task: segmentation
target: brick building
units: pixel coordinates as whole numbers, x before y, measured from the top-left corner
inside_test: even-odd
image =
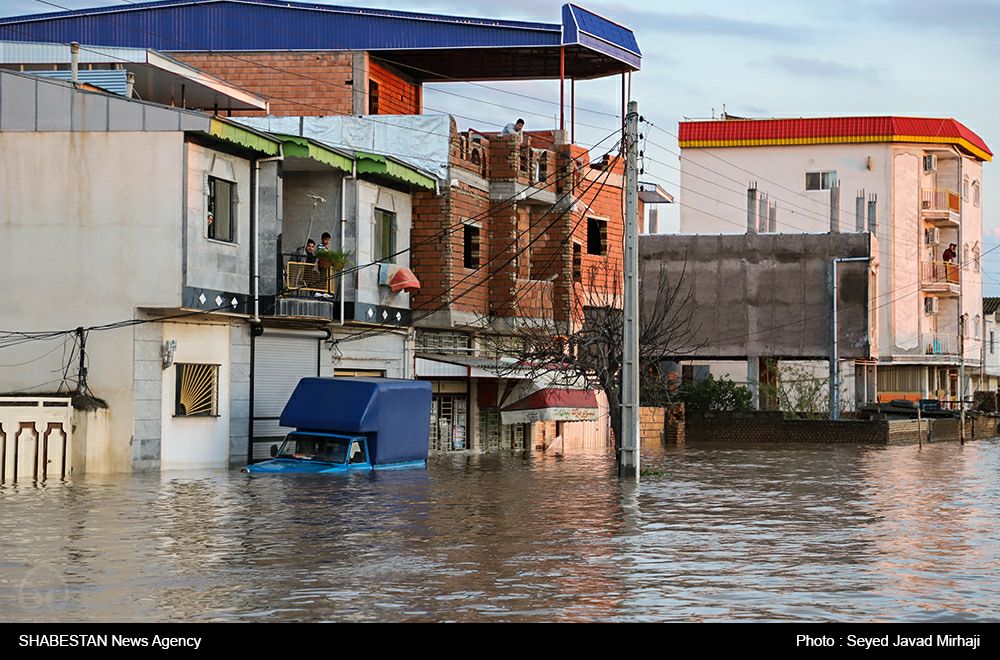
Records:
[[[598,413],[599,402],[580,401],[573,413],[592,422],[559,429],[560,410],[529,409],[510,416],[523,421],[504,425],[501,409],[538,389],[484,350],[483,336],[503,336],[530,321],[553,332],[566,332],[582,322],[584,307],[608,300],[617,283],[622,254],[623,164],[616,154],[592,153],[572,143],[574,113],[561,96],[560,129],[513,136],[459,129],[454,119],[428,129],[434,118],[423,114],[423,84],[446,81],[559,79],[572,100],[576,81],[619,75],[624,76],[639,69],[641,57],[633,31],[576,5],[563,5],[560,23],[534,23],[259,0],[167,0],[0,20],[0,38],[153,48],[267,99],[271,115],[239,108],[214,108],[255,125],[357,151],[384,139],[382,153],[434,173],[438,190],[413,192],[410,264],[422,287],[411,298],[414,375],[434,381],[433,449],[532,448],[532,433],[545,444],[551,435],[607,436],[606,416]],[[351,345],[332,349],[334,367]],[[414,145],[407,154],[400,144]]]

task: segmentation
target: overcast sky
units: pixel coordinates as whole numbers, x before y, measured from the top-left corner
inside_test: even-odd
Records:
[[[992,150],[1000,152],[1000,53],[994,38],[1000,31],[1000,0],[841,0],[831,3],[771,0],[748,3],[728,0],[678,1],[621,1],[581,0],[580,4],[634,29],[643,55],[642,71],[633,76],[632,89],[643,116],[669,133],[653,130],[648,135],[647,154],[664,164],[647,161],[647,173],[680,198],[676,139],[677,121],[684,117],[708,117],[725,107],[732,115],[760,117],[864,115],[906,115],[956,118],[983,137]],[[424,97],[426,111],[445,111],[459,116],[460,125],[494,129],[522,115],[530,128],[553,127],[558,113],[558,85],[552,82],[488,83],[489,88],[461,84],[429,85]],[[509,0],[505,3],[482,0],[343,0],[326,2],[322,3],[560,23],[559,0]],[[618,114],[620,103],[620,80],[584,81],[577,85],[577,142],[591,143],[605,137],[618,122],[614,117],[586,112]],[[1000,295],[1000,176],[1000,163],[984,166],[984,252],[997,248],[986,256],[985,294]],[[0,15],[12,15],[57,10],[39,0],[0,0]],[[50,0],[55,4],[75,9],[130,4],[124,0]],[[526,94],[538,100],[502,93],[500,89]],[[445,93],[474,97],[483,103]]]

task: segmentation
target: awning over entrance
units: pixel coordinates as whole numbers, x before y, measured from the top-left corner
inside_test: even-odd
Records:
[[[596,421],[598,417],[598,407],[595,393],[591,390],[567,389],[550,387],[538,390],[501,409],[501,416],[503,424],[525,423],[545,421],[579,422],[584,421]]]

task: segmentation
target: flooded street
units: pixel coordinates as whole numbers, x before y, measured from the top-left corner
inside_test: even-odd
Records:
[[[643,467],[653,472],[637,487],[618,484],[611,455],[568,452],[567,457],[494,455],[435,457],[427,470],[403,470],[372,475],[255,477],[229,472],[82,478],[74,483],[0,488],[0,598],[5,620],[112,621],[574,621],[691,620],[920,621],[993,620],[1000,618],[1000,441],[915,447],[807,446],[690,446],[645,453]]]

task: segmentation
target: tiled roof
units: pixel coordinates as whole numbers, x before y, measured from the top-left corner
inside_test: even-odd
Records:
[[[984,161],[991,160],[993,154],[982,138],[955,119],[925,118],[884,116],[880,117],[852,117],[777,119],[751,119],[708,121],[686,121],[679,124],[679,147],[726,147],[881,142],[924,143],[957,145],[967,153]]]

